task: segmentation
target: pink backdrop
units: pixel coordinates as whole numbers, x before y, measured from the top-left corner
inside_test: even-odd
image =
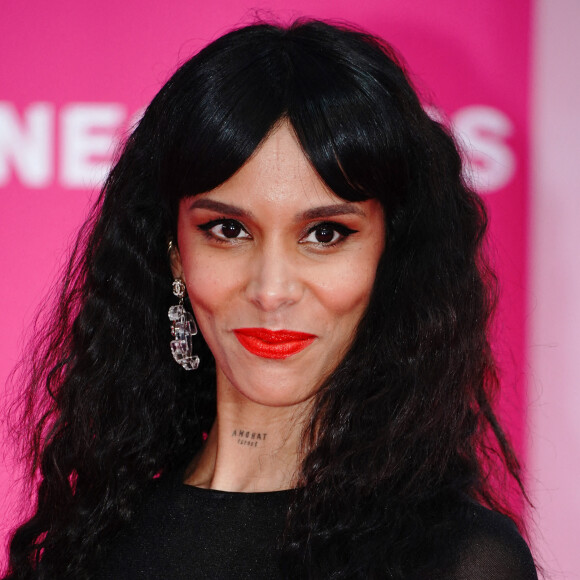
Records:
[[[163,3],[128,1],[91,4],[64,0],[56,5],[38,1],[3,0],[0,23],[0,171],[0,254],[2,321],[0,329],[0,387],[21,354],[24,332],[53,281],[109,163],[116,139],[124,134],[138,113],[178,65],[196,50],[232,27],[252,20],[255,15],[278,17],[284,23],[299,15],[351,21],[387,39],[402,52],[427,105],[453,125],[472,164],[471,180],[485,196],[492,218],[491,234],[495,263],[502,285],[496,343],[503,376],[502,415],[521,455],[527,457],[526,423],[528,363],[526,359],[526,334],[528,327],[528,148],[532,17],[530,0],[437,0],[347,2],[343,0],[175,1],[168,10]],[[16,514],[16,472],[6,454],[5,465],[0,467],[0,534],[6,534]]]
[[[576,63],[580,50],[580,3],[576,0],[537,0],[533,31],[532,124],[531,189],[529,315],[528,357],[530,364],[528,379],[529,421],[529,486],[536,509],[534,516],[537,526],[535,544],[554,580],[580,580],[580,490],[580,232],[580,164],[578,160],[580,145],[580,70]]]

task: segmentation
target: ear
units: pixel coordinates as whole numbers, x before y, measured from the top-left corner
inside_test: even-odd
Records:
[[[172,273],[174,278],[178,278],[183,279],[183,271],[181,259],[178,247],[172,242],[170,242],[169,255],[169,260]]]

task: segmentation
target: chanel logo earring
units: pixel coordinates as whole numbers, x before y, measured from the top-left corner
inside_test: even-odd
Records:
[[[185,310],[183,303],[186,288],[184,282],[179,277],[173,280],[173,294],[179,298],[179,304],[169,307],[168,317],[171,322],[171,332],[174,338],[170,343],[172,355],[176,362],[182,366],[185,370],[194,370],[198,368],[200,360],[198,356],[192,354],[192,336],[197,335],[197,327],[193,316]]]

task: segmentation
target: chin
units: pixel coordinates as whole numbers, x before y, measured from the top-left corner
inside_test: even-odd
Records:
[[[267,407],[290,407],[303,404],[314,396],[317,391],[317,387],[305,388],[305,384],[314,384],[301,375],[295,379],[288,377],[288,372],[284,371],[271,373],[261,372],[254,379],[251,374],[241,373],[236,376],[244,376],[248,379],[241,383],[236,380],[228,381],[233,389],[245,399],[259,405]]]

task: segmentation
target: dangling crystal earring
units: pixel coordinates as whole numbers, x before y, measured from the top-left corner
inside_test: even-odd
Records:
[[[198,368],[200,360],[198,356],[192,354],[192,336],[197,335],[197,327],[193,316],[185,310],[183,304],[185,292],[185,283],[178,278],[173,281],[173,294],[179,298],[179,304],[169,307],[168,317],[171,322],[171,332],[175,339],[170,342],[172,354],[176,362],[182,366],[185,370],[194,370]]]

